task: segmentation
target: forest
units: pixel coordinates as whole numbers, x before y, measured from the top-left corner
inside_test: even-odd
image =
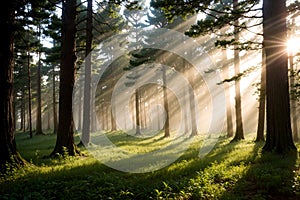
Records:
[[[300,1],[294,0],[147,0],[9,0],[0,14],[1,35],[0,41],[0,199],[198,199],[211,200],[216,199],[293,200],[300,199],[299,137],[300,83]]]

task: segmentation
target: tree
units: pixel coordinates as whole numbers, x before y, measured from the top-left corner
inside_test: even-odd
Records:
[[[263,48],[262,50],[262,60],[261,73],[261,77],[259,93],[259,105],[258,122],[257,131],[256,142],[264,141],[265,140],[264,136],[265,128],[265,116],[266,108],[265,110],[266,104],[266,97],[265,93],[266,87],[266,78],[265,59],[265,53]]]
[[[213,4],[212,1],[206,1],[199,4],[198,1],[190,1],[189,5],[183,1],[167,1],[157,0],[150,2],[154,7],[163,9],[163,10],[170,21],[177,15],[186,16],[202,12],[207,15],[205,19],[198,20],[196,24],[192,25],[190,29],[185,33],[189,36],[197,37],[197,36],[213,32],[220,36],[220,29],[229,25],[233,27],[233,33],[226,33],[225,36],[234,36],[230,41],[219,40],[214,44],[217,46],[226,47],[230,45],[234,47],[234,63],[236,75],[241,74],[239,68],[239,51],[246,49],[251,49],[256,42],[252,41],[240,42],[239,37],[241,30],[247,30],[247,23],[239,24],[239,19],[243,18],[247,19],[252,17],[247,16],[247,13],[253,11],[253,6],[259,2],[257,0],[249,1],[244,1],[238,2],[237,0],[229,1],[222,1],[218,4]],[[235,87],[236,95],[235,102],[236,124],[235,136],[233,141],[239,140],[244,138],[241,101],[240,88],[240,78],[233,79],[235,82]],[[230,132],[230,114],[228,108],[227,110],[229,115],[228,122],[228,127]],[[258,26],[259,24],[251,25],[252,26]]]
[[[235,82],[235,103],[236,123],[236,130],[235,135],[232,141],[237,141],[243,139],[244,139],[243,123],[242,116],[241,96],[240,91],[240,81],[238,78]],[[240,72],[240,58],[239,53],[240,51],[237,44],[235,44],[234,47],[234,64],[235,74],[239,74]],[[239,24],[239,20],[237,17],[234,22],[234,39],[235,41],[239,41],[239,27],[238,29]],[[238,5],[238,0],[233,0],[233,12],[237,12],[239,8]]]
[[[59,111],[59,115],[58,130],[56,144],[51,156],[55,156],[57,154],[62,154],[66,153],[69,155],[74,156],[79,153],[80,153],[76,146],[74,142],[74,125],[73,118],[72,99],[72,95],[74,86],[75,78],[75,67],[76,57],[75,53],[76,49],[75,43],[76,25],[76,0],[63,0],[62,3],[62,15],[61,56],[60,72]]]
[[[296,148],[293,142],[291,128],[290,105],[288,74],[288,58],[286,49],[287,33],[286,17],[287,17],[286,1],[277,1],[263,0],[263,27],[264,39],[263,43],[266,55],[266,94],[267,98],[266,102],[267,126],[266,142],[263,150],[268,152],[268,151],[280,153],[285,153],[292,150],[294,151]]]
[[[10,164],[12,166],[21,166],[25,164],[25,162],[20,155],[17,150],[16,145],[14,134],[15,129],[13,109],[13,104],[12,106],[13,98],[13,75],[14,61],[13,57],[14,53],[13,47],[14,39],[14,27],[15,13],[17,2],[13,0],[6,3],[6,7],[0,14],[0,25],[3,29],[2,32],[2,36],[0,39],[0,80],[0,89],[1,93],[0,104],[1,107],[0,112],[0,153],[0,173],[7,173],[7,164]]]
[[[86,32],[86,42],[85,57],[86,55],[85,62],[85,74],[84,91],[84,95],[83,116],[83,124],[82,135],[81,139],[80,144],[87,145],[89,145],[90,141],[90,125],[91,117],[90,113],[91,107],[91,56],[90,52],[92,51],[92,43],[93,37],[92,33],[93,19],[93,5],[92,7],[93,2],[92,0],[88,0],[87,3],[87,11]]]

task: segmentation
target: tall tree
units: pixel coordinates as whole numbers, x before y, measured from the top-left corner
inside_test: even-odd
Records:
[[[75,67],[76,57],[75,52],[76,48],[75,44],[76,24],[76,0],[62,0],[62,22],[61,57],[60,72],[59,111],[59,120],[57,137],[56,144],[51,156],[55,156],[57,154],[62,154],[66,153],[69,155],[73,156],[79,153],[79,151],[76,146],[74,142],[74,125],[73,118],[72,99],[72,95],[74,86],[75,78]]]
[[[86,19],[87,17],[86,26],[86,42],[85,57],[86,55],[85,62],[85,74],[84,89],[83,120],[83,124],[82,135],[80,144],[87,145],[89,145],[90,141],[90,134],[91,126],[90,128],[91,114],[90,115],[91,107],[91,56],[90,52],[92,51],[92,43],[93,37],[92,33],[93,25],[93,5],[92,7],[93,1],[91,0],[87,0],[87,14]]]
[[[42,108],[41,85],[41,54],[40,47],[37,53],[38,55],[37,73],[37,105],[36,122],[36,135],[40,135],[43,134],[42,127]],[[41,39],[41,26],[42,25],[38,24],[38,34],[39,42]]]
[[[259,106],[258,119],[257,134],[256,138],[256,142],[264,141],[265,140],[264,136],[265,128],[265,124],[266,100],[265,89],[266,91],[266,78],[265,59],[265,53],[263,48],[262,50],[262,60],[261,73],[261,77],[259,93]]]
[[[235,82],[235,104],[236,124],[236,128],[235,135],[232,141],[237,141],[243,139],[244,139],[244,132],[243,127],[241,98],[240,90],[241,92],[240,85],[240,79],[237,79]],[[234,64],[235,74],[239,74],[240,72],[240,58],[239,53],[240,51],[237,44],[235,44],[234,47]],[[234,22],[234,39],[235,41],[239,41],[239,20],[237,17]],[[237,12],[239,8],[238,1],[239,0],[233,0],[233,12]]]
[[[6,3],[6,7],[0,14],[0,25],[3,29],[2,32],[2,36],[0,39],[0,89],[1,93],[0,104],[0,145],[0,173],[6,173],[8,169],[6,164],[10,164],[13,166],[20,166],[26,163],[25,162],[20,155],[17,150],[16,145],[14,134],[15,129],[13,109],[13,104],[12,106],[13,98],[13,75],[14,61],[13,57],[14,29],[15,12],[17,3],[18,2],[13,0]]]
[[[263,0],[263,28],[264,40],[263,42],[266,55],[266,94],[267,98],[266,102],[267,126],[266,142],[263,148],[264,151],[270,151],[280,153],[285,153],[291,150],[295,150],[296,148],[293,142],[291,127],[290,108],[289,88],[288,77],[288,58],[286,49],[287,35],[287,27],[286,18],[287,16],[286,1],[281,0],[279,1]]]

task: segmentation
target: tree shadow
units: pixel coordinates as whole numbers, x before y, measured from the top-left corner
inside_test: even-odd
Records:
[[[108,167],[97,160],[90,157],[84,158],[74,158],[74,160],[64,160],[55,162],[45,162],[45,166],[35,166],[35,169],[26,173],[16,177],[10,182],[0,182],[0,197],[15,198],[15,199],[22,198],[37,199],[41,198],[72,199],[145,199],[156,197],[155,191],[162,191],[166,190],[166,184],[172,188],[171,194],[180,195],[180,192],[184,191],[188,192],[187,188],[190,187],[191,180],[198,180],[199,173],[206,171],[210,173],[213,166],[217,167],[220,163],[224,168],[215,168],[212,170],[226,170],[230,174],[234,174],[230,170],[234,167],[244,166],[242,174],[238,177],[237,181],[231,184],[221,195],[221,199],[284,199],[299,199],[295,192],[290,190],[296,190],[293,183],[297,157],[293,156],[282,157],[270,154],[261,154],[261,148],[264,143],[253,143],[253,141],[243,141],[230,143],[230,139],[220,138],[218,142],[212,150],[203,159],[198,156],[201,144],[197,142],[172,164],[156,171],[145,173],[128,173],[119,171]],[[218,182],[216,184],[223,184],[224,177],[218,177],[213,174],[208,181]],[[247,148],[246,152],[241,148]],[[217,175],[222,175],[222,173],[217,173]]]
[[[234,185],[234,187],[228,190],[222,195],[220,199],[228,199],[247,200],[251,199],[256,200],[256,199],[285,200],[293,200],[300,199],[299,190],[299,183],[295,183],[295,172],[298,170],[297,161],[298,156],[296,152],[285,155],[280,155],[272,153],[260,153],[262,144],[258,143],[257,142],[255,146],[259,146],[259,152],[258,148],[254,147],[254,151],[252,155],[257,157],[248,160],[252,162],[249,166],[242,178],[239,179]]]

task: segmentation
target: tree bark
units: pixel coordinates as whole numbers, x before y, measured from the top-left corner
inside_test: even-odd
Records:
[[[135,112],[136,116],[135,115],[136,122],[136,131],[135,135],[141,135],[140,126],[140,114],[139,99],[139,90],[138,87],[135,91],[135,108],[136,114]]]
[[[53,88],[52,92],[53,108],[53,134],[57,134],[58,125],[57,120],[57,114],[56,97],[56,85],[55,76],[56,78],[55,71],[55,67],[54,64],[52,70],[53,70],[52,74],[53,72],[52,83],[52,90]]]
[[[61,54],[60,77],[59,105],[59,120],[57,137],[56,144],[51,156],[56,156],[57,154],[74,156],[79,153],[79,151],[74,143],[74,128],[72,102],[72,96],[75,79],[75,63],[76,59],[75,50],[75,44],[76,22],[76,0],[66,0],[62,2],[62,33]]]
[[[169,110],[168,97],[167,88],[166,71],[165,66],[163,66],[163,95],[164,103],[164,107],[166,114],[166,118],[165,122],[164,127],[165,132],[164,137],[170,137],[169,122]]]
[[[25,100],[24,89],[22,89],[21,92],[21,101],[20,99],[21,103],[21,109],[20,116],[21,120],[20,125],[20,131],[25,132]]]
[[[263,0],[263,21],[264,43],[264,47],[266,55],[266,98],[267,130],[265,146],[263,148],[264,151],[269,151],[279,153],[285,153],[291,150],[296,150],[292,137],[290,111],[290,99],[289,94],[288,71],[288,58],[286,50],[287,30],[286,19],[287,13],[285,1],[279,1]]]
[[[41,63],[40,52],[38,52],[38,58],[37,75],[37,107],[36,130],[36,135],[40,135],[43,134],[42,127],[42,114],[41,109],[42,111],[41,98]]]
[[[196,109],[195,104],[195,97],[194,93],[193,88],[189,88],[189,99],[190,103],[189,106],[190,104],[191,120],[191,135],[189,136],[193,136],[192,137],[197,135],[198,134],[197,131],[196,114],[195,109]],[[194,81],[192,81],[192,85],[194,86]]]
[[[31,94],[31,80],[30,63],[30,57],[29,48],[27,51],[27,67],[28,89],[28,112],[29,122],[28,120],[29,132],[30,138],[32,138],[32,111]]]
[[[17,151],[15,139],[14,135],[15,127],[13,115],[13,74],[14,64],[13,55],[14,31],[15,7],[16,2],[12,0],[8,2],[6,7],[0,14],[0,27],[2,28],[0,40],[0,89],[1,93],[0,102],[0,143],[0,173],[7,173],[9,169],[7,164],[12,167],[19,167],[25,164],[25,162]]]
[[[240,89],[240,81],[238,78],[235,83],[235,103],[236,123],[236,130],[235,135],[232,141],[238,141],[244,139],[243,121],[242,116],[241,98]],[[240,62],[238,46],[236,45],[234,45],[234,64],[235,74],[239,74],[240,72]],[[238,29],[239,24],[238,20],[235,20],[234,25],[234,37],[235,41],[239,41],[239,27]],[[233,0],[233,10],[237,10],[238,8],[238,0]]]
[[[92,22],[93,22],[92,18],[92,14],[93,10],[92,9],[92,5],[93,1],[91,0],[87,0],[87,20],[86,33],[86,37],[85,68],[85,74],[84,91],[84,95],[83,116],[83,124],[82,135],[80,144],[87,145],[89,145],[91,137],[90,138],[91,124],[91,55],[90,53],[92,49],[92,37],[93,39],[92,30]]]
[[[261,76],[260,90],[259,99],[259,105],[258,122],[257,131],[256,142],[264,141],[265,123],[265,114],[266,110],[265,107],[266,102],[265,97],[266,83],[266,79],[265,58],[265,53],[263,48],[262,51],[262,57]]]
[[[226,113],[227,135],[228,139],[229,137],[233,137],[234,133],[233,129],[232,116],[232,111],[230,93],[230,85],[229,83],[225,83],[225,91],[226,109]],[[222,52],[223,56],[223,62],[227,63],[224,65],[225,77],[230,77],[230,69],[228,64],[227,61],[228,60],[226,50],[225,50]]]

